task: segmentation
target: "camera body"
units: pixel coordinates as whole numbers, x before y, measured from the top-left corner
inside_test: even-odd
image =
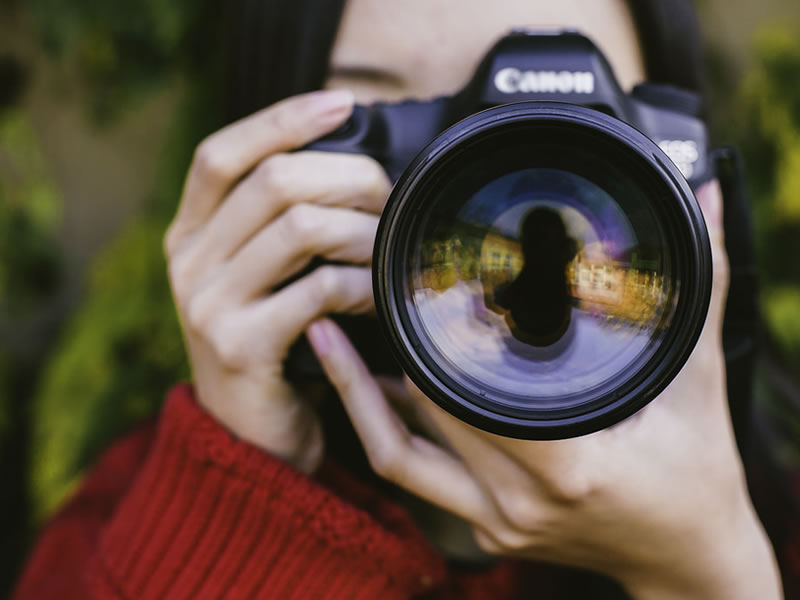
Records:
[[[451,126],[474,113],[499,105],[530,101],[561,102],[589,107],[628,123],[656,142],[675,163],[694,188],[711,176],[707,130],[699,115],[701,109],[699,96],[671,86],[647,83],[636,86],[629,95],[621,89],[608,62],[592,41],[574,30],[546,31],[520,29],[499,40],[482,61],[468,85],[456,95],[430,100],[356,106],[349,121],[336,131],[311,145],[311,149],[338,152],[365,154],[376,158],[394,182],[422,149],[435,137]]]

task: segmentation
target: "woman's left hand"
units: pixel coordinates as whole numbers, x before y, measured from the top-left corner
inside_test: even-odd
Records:
[[[751,506],[728,412],[721,330],[728,279],[727,261],[722,238],[722,202],[719,187],[714,181],[697,192],[712,238],[714,257],[714,292],[705,328],[689,361],[671,384],[643,410],[614,427],[575,439],[541,442],[509,439],[475,429],[440,409],[408,382],[408,404],[429,427],[438,444],[410,432],[340,329],[330,320],[317,321],[307,331],[328,375],[340,395],[373,466],[380,475],[470,522],[479,545],[488,552],[565,564],[599,571],[616,578],[637,598],[769,599],[782,597],[773,553]]]

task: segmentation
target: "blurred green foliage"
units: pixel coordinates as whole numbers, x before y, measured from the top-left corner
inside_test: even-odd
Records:
[[[28,0],[28,6],[34,18],[43,47],[53,55],[75,61],[90,92],[87,96],[92,115],[98,123],[108,123],[142,97],[161,85],[171,76],[197,70],[206,64],[210,52],[214,52],[215,27],[224,28],[223,9],[209,0],[145,0],[138,2],[126,0],[111,2],[100,0]]]
[[[55,232],[61,217],[61,198],[48,173],[32,127],[22,111],[12,108],[0,109],[0,445],[4,444],[13,420],[11,403],[16,399],[19,372],[25,369],[35,349],[36,341],[27,339],[30,321],[36,318],[38,310],[59,283],[59,268]]]
[[[42,384],[35,402],[33,445],[36,450],[32,482],[36,509],[34,516],[40,517],[52,510],[69,490],[85,466],[115,437],[156,412],[165,390],[179,379],[189,377],[179,329],[164,276],[165,266],[161,250],[163,224],[154,219],[142,219],[130,225],[94,263],[85,300],[68,324],[42,377]]]
[[[0,529],[3,533],[3,543],[0,547],[0,597],[4,594],[23,555],[28,524],[28,505],[24,483],[28,470],[27,454],[29,402],[38,369],[53,329],[46,315],[54,293],[59,286],[61,270],[55,234],[61,218],[61,197],[49,173],[32,124],[24,112],[7,101],[18,96],[19,88],[11,94],[0,93],[0,469],[5,487],[0,497]],[[12,69],[0,69],[0,87],[11,79],[21,82],[16,64]],[[6,77],[10,71],[15,77]]]
[[[93,262],[83,303],[68,321],[41,375],[39,387],[33,399],[31,498],[34,519],[39,522],[58,506],[101,450],[133,426],[156,414],[168,389],[177,382],[188,378],[190,373],[168,284],[162,241],[168,223],[177,208],[184,176],[194,147],[201,137],[218,124],[216,98],[201,81],[190,89],[161,151],[164,157],[157,190],[153,192],[145,214],[131,222]]]
[[[23,317],[52,292],[57,282],[57,262],[54,235],[61,218],[61,198],[49,175],[33,129],[22,111],[10,108],[0,112],[0,306],[7,317],[17,319]]]
[[[795,33],[778,24],[761,28],[756,37],[754,47],[754,63],[745,75],[731,110],[727,134],[742,148],[747,167],[756,228],[756,239],[762,288],[763,311],[770,329],[776,337],[792,366],[800,367],[800,231],[800,84],[800,41]]]
[[[800,41],[794,31],[781,24],[762,26],[754,38],[752,60],[741,79],[725,64],[722,56],[713,57],[711,73],[715,87],[714,120],[719,137],[738,146],[744,157],[751,204],[753,211],[761,294],[761,312],[770,337],[778,349],[768,347],[768,355],[762,356],[755,373],[754,415],[759,435],[777,468],[795,471],[800,465],[800,407],[797,389],[800,375],[800,263],[797,259],[800,255],[800,84]]]
[[[189,370],[167,281],[161,238],[177,206],[184,176],[195,144],[220,124],[220,96],[226,44],[222,39],[227,33],[223,10],[209,0],[158,0],[107,2],[96,0],[32,0],[28,3],[41,43],[53,59],[72,64],[82,81],[89,126],[112,127],[127,110],[167,85],[179,83],[185,98],[172,120],[163,147],[152,148],[161,158],[157,184],[147,199],[145,213],[133,221],[94,259],[81,304],[65,323],[41,372],[31,403],[31,438],[29,495],[34,519],[39,522],[59,505],[100,451],[132,426],[156,414],[166,392],[172,384],[189,377]]]

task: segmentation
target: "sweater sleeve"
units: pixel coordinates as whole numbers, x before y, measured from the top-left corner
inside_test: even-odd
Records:
[[[16,600],[51,597],[108,599],[257,598],[408,598],[440,585],[447,576],[443,560],[428,546],[405,512],[327,463],[317,479],[311,479],[285,463],[232,436],[196,405],[191,386],[179,386],[170,393],[157,428],[144,429],[118,443],[101,459],[80,490],[44,531],[17,589]],[[336,493],[318,481],[336,481]]]

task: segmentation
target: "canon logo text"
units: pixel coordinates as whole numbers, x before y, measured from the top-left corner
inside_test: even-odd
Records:
[[[506,94],[521,93],[535,93],[590,94],[594,92],[595,84],[595,78],[593,72],[551,71],[525,71],[512,67],[500,69],[495,75],[494,80],[495,87],[501,92]]]

